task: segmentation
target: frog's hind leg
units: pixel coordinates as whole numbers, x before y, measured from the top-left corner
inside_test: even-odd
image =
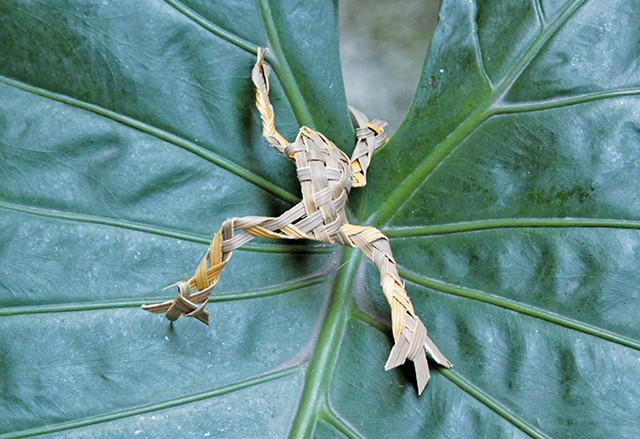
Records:
[[[204,308],[220,277],[220,273],[231,257],[233,251],[257,237],[269,238],[292,239],[308,238],[308,236],[290,223],[304,215],[304,206],[298,204],[277,218],[252,216],[241,218],[233,218],[224,222],[221,228],[215,235],[208,250],[196,270],[194,276],[187,280],[177,283],[178,293],[175,299],[152,305],[143,305],[142,309],[149,312],[159,314],[164,313],[167,319],[174,321],[182,315],[195,318],[208,325],[208,313]],[[193,289],[198,291],[192,294]]]
[[[392,330],[395,343],[385,367],[386,371],[402,364],[408,359],[414,362],[416,373],[419,393],[421,393],[430,377],[425,350],[434,361],[445,367],[450,368],[451,364],[427,335],[426,329],[416,314],[397,271],[387,237],[375,228],[347,224],[341,227],[353,246],[361,249],[366,256],[374,262],[381,276],[380,282],[385,296],[391,307],[392,319]]]

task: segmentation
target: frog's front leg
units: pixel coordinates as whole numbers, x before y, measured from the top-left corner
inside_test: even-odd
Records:
[[[353,107],[349,106],[349,111],[357,123],[356,134],[356,144],[351,159],[351,164],[353,175],[353,187],[362,187],[366,185],[366,173],[372,159],[374,151],[384,145],[388,141],[384,129],[388,122],[377,119],[371,121],[361,112]]]
[[[256,93],[256,105],[261,116],[263,129],[263,138],[282,155],[287,156],[285,149],[290,143],[280,135],[275,127],[275,117],[273,108],[269,100],[269,87],[270,89],[269,79],[270,67],[264,64],[265,49],[259,47],[257,56],[257,60],[252,70],[252,79]]]

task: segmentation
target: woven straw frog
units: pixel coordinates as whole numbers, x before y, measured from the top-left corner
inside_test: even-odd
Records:
[[[384,369],[388,370],[404,363],[407,359],[414,362],[419,394],[423,391],[430,376],[425,351],[437,363],[448,368],[452,366],[427,335],[427,331],[415,312],[398,274],[387,237],[375,228],[349,224],[345,210],[348,194],[352,187],[361,187],[366,185],[366,173],[374,151],[386,142],[384,131],[387,122],[379,120],[369,121],[363,113],[351,107],[348,108],[356,122],[356,145],[351,159],[322,134],[307,127],[301,127],[295,142],[289,143],[275,129],[273,108],[269,100],[269,67],[264,64],[264,50],[259,49],[256,63],[252,71],[252,78],[256,91],[256,105],[261,115],[264,139],[281,154],[295,163],[303,200],[278,217],[252,216],[225,220],[192,278],[178,283],[178,294],[173,300],[153,305],[144,305],[142,309],[154,313],[165,313],[167,319],[174,321],[182,315],[193,317],[208,324],[208,313],[204,308],[219,279],[221,271],[229,261],[234,250],[256,237],[288,239],[309,239],[327,243],[336,243],[359,248],[378,267],[383,292],[391,308],[392,330],[395,343]]]

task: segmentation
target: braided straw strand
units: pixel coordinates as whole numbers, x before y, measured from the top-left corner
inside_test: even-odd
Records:
[[[252,74],[256,95],[256,105],[262,120],[263,136],[268,144],[295,164],[303,200],[277,217],[250,216],[225,220],[216,234],[192,277],[175,284],[179,291],[174,299],[152,305],[143,305],[142,309],[151,313],[164,314],[168,320],[174,321],[182,315],[195,318],[205,324],[209,324],[209,313],[204,308],[220,278],[222,270],[230,260],[233,252],[256,237],[286,239],[310,239],[329,244],[336,243],[360,249],[375,265],[380,275],[380,284],[391,309],[392,332],[394,343],[384,370],[395,368],[409,360],[414,363],[419,395],[423,391],[430,377],[427,358],[427,354],[437,363],[446,368],[453,367],[427,335],[427,330],[415,312],[397,270],[388,239],[382,232],[372,227],[349,224],[345,208],[348,194],[352,187],[366,186],[366,174],[374,152],[387,142],[384,130],[386,122],[376,119],[371,121],[359,110],[348,107],[356,128],[356,144],[351,159],[324,135],[307,127],[301,127],[295,141],[290,143],[279,134],[275,127],[275,115],[269,99],[269,66],[264,64],[265,49],[259,48]]]
[[[196,318],[208,325],[208,312],[204,310],[204,306],[218,281],[222,270],[232,256],[232,252],[256,237],[288,239],[308,238],[307,234],[294,225],[290,223],[292,217],[301,217],[300,213],[296,214],[296,209],[300,204],[277,218],[256,217],[233,218],[224,222],[221,228],[214,236],[209,248],[196,269],[195,275],[190,279],[177,283],[178,293],[175,299],[157,304],[141,306],[143,310],[157,314],[165,313],[167,320],[174,321],[182,315]],[[199,290],[194,294],[190,293],[195,289]],[[199,302],[203,303],[199,306],[195,306]]]
[[[273,147],[282,154],[285,155],[284,148],[289,144],[277,131],[275,127],[275,118],[273,108],[268,98],[269,90],[269,79],[270,67],[263,63],[266,50],[259,47],[258,52],[257,61],[252,70],[252,79],[256,93],[256,105],[261,116],[263,129],[263,136],[269,145]]]
[[[349,239],[351,247],[357,247],[374,263],[380,274],[380,283],[384,294],[391,308],[392,322],[392,331],[395,343],[384,369],[389,370],[405,363],[407,359],[413,362],[415,367],[419,394],[423,391],[430,376],[425,351],[429,353],[430,357],[440,365],[448,368],[453,367],[427,335],[426,329],[415,313],[413,307],[400,279],[387,237],[375,228],[348,224],[341,227]]]
[[[356,136],[357,141],[351,159],[351,164],[353,172],[353,187],[362,187],[366,185],[366,173],[372,158],[374,151],[384,145],[388,140],[384,132],[387,122],[377,119],[371,122],[368,119],[363,113],[353,107],[348,106],[350,113],[357,123]]]

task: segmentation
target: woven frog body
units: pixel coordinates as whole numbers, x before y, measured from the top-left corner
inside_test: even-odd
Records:
[[[376,266],[380,274],[383,292],[391,308],[392,330],[395,343],[384,368],[388,370],[404,363],[407,359],[414,362],[419,393],[421,393],[430,377],[426,353],[437,363],[448,368],[452,366],[427,335],[427,331],[415,312],[398,274],[387,237],[375,228],[349,224],[345,210],[348,194],[352,187],[363,187],[366,183],[366,173],[374,151],[386,142],[384,131],[387,122],[379,120],[369,121],[363,113],[351,107],[349,109],[356,122],[356,145],[351,159],[322,134],[307,127],[302,127],[294,143],[287,142],[275,129],[273,108],[269,100],[269,67],[264,64],[264,50],[260,49],[252,73],[252,78],[256,91],[256,104],[262,118],[263,136],[270,146],[295,163],[303,200],[277,218],[257,216],[227,219],[214,237],[210,246],[192,278],[178,283],[178,293],[175,299],[153,305],[144,305],[142,309],[154,313],[165,313],[167,319],[174,321],[182,315],[193,317],[208,324],[208,312],[204,308],[219,279],[221,271],[228,262],[234,250],[256,237],[288,239],[311,239],[326,243],[336,243],[359,248]]]

